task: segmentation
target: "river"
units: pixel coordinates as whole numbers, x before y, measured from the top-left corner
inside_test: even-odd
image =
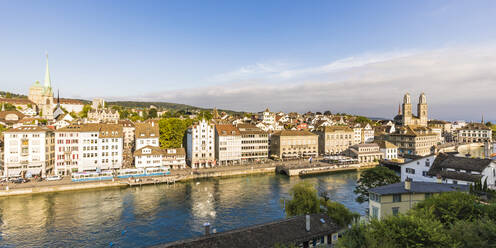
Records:
[[[279,199],[287,197],[289,189],[299,181],[304,180],[314,183],[319,191],[329,191],[332,200],[340,202],[353,211],[364,214],[366,204],[358,204],[353,200],[356,196],[353,192],[358,175],[355,171],[325,175],[289,178],[281,175],[270,174],[192,181],[170,185],[156,185],[128,188],[67,192],[0,198],[0,247],[144,247],[202,235],[204,222],[208,222],[218,232],[286,218]]]

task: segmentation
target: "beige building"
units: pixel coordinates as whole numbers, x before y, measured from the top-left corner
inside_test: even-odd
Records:
[[[378,144],[374,143],[364,143],[360,144],[357,144],[350,147],[346,150],[345,154],[348,156],[358,160],[360,162],[358,163],[363,163],[367,164],[376,163],[384,158],[384,154],[380,151],[380,148]]]
[[[404,126],[418,126],[427,127],[428,123],[428,107],[425,94],[421,93],[419,97],[419,101],[417,107],[417,114],[415,117],[413,114],[411,99],[410,94],[406,93],[403,98],[402,111],[399,115],[394,118],[400,124]]]
[[[419,182],[407,180],[408,181],[383,186],[377,187],[369,190],[369,218],[381,219],[385,217],[393,215],[404,214],[414,207],[417,203],[426,199],[435,194],[454,191],[468,191],[468,187],[464,185],[445,184],[433,182]]]
[[[162,161],[164,166],[168,167],[172,169],[182,169],[186,168],[186,153],[184,148],[167,148],[169,149],[164,149],[163,159]]]
[[[100,123],[116,123],[119,121],[120,117],[118,110],[108,109],[103,108],[105,109],[92,109],[88,111],[87,116],[89,122]]]
[[[268,134],[259,128],[253,125],[247,124],[238,124],[237,127],[240,132],[241,136],[241,157],[242,161],[250,162],[257,161],[262,161],[268,159],[269,145],[269,139]]]
[[[434,146],[438,144],[439,140],[439,134],[432,132],[431,128],[423,127],[419,127],[408,126],[399,128],[395,133],[385,135],[385,139],[398,147],[398,155],[414,155],[423,156],[431,154],[433,152]]]
[[[492,142],[492,132],[491,128],[490,128],[485,125],[481,123],[470,123],[465,126],[457,130],[456,131],[456,140],[459,142],[475,143],[488,142]]]
[[[239,130],[236,126],[228,124],[219,124],[215,126],[216,131],[215,134],[215,145],[216,149],[214,154],[219,165],[226,165],[239,164],[241,163],[242,141],[241,143],[242,138]]]
[[[280,158],[291,158],[314,157],[318,157],[318,135],[317,135],[305,130],[300,131],[292,130],[284,130],[272,134],[271,139],[270,151],[271,155]]]
[[[354,130],[346,126],[330,126],[326,127],[322,127],[316,130],[316,134],[318,135],[319,139],[319,154],[338,154],[344,151],[353,144],[353,141],[355,137],[355,133]]]

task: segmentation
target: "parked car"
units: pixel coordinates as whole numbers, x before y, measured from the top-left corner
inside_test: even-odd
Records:
[[[56,176],[51,176],[46,178],[47,181],[57,181],[62,179],[63,178],[58,175],[54,175]]]
[[[22,178],[16,178],[14,179],[13,179],[10,181],[16,184],[24,183],[26,181]]]

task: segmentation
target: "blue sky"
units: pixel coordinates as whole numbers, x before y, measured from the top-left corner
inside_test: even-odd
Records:
[[[259,111],[267,106],[274,110],[292,111],[325,110],[389,117],[396,110],[402,94],[407,91],[415,95],[425,90],[431,104],[432,118],[457,119],[477,119],[483,111],[486,116],[496,116],[490,91],[496,88],[495,76],[489,66],[495,63],[496,17],[496,1],[0,1],[0,83],[2,89],[26,94],[32,82],[44,79],[44,53],[48,49],[53,87],[59,88],[64,97],[148,100],[156,100],[250,111]],[[486,89],[470,91],[466,97],[455,99],[446,96],[459,93],[455,89],[472,85]]]

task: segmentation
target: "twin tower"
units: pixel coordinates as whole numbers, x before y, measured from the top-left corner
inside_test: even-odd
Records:
[[[417,116],[414,116],[412,112],[412,106],[410,94],[406,93],[403,98],[402,111],[402,124],[405,126],[413,125],[418,126],[427,126],[428,122],[428,107],[425,94],[421,93],[419,97],[419,101],[417,107]]]

